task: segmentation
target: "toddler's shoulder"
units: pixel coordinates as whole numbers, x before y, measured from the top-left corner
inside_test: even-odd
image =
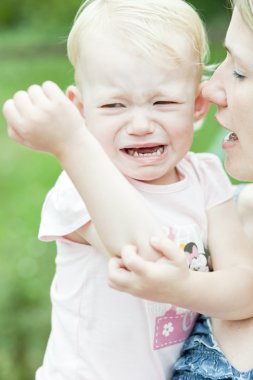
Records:
[[[206,207],[208,208],[232,198],[233,188],[220,160],[216,155],[209,153],[194,153],[190,152],[185,157],[188,164],[192,167],[197,178],[204,192],[206,201]]]
[[[57,237],[60,237],[68,234],[76,230],[89,221],[90,219],[86,206],[72,182],[66,173],[62,171],[55,184],[48,193],[42,208],[40,229],[39,234],[40,239],[45,240],[53,240]]]
[[[210,153],[199,153],[189,152],[185,157],[188,162],[192,164],[192,166],[198,170],[202,170],[204,169],[208,171],[215,172],[221,172],[224,176],[228,177],[227,176],[223,168],[222,162],[221,161],[217,155]]]

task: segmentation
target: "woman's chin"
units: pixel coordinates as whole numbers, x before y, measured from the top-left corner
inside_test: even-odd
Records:
[[[249,163],[246,163],[241,160],[237,159],[232,159],[228,157],[226,157],[224,162],[224,166],[226,171],[229,175],[230,176],[239,181],[246,182],[253,182],[253,159],[252,161],[250,166],[249,167]]]

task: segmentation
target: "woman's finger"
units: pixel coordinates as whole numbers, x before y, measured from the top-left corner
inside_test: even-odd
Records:
[[[150,243],[152,247],[168,259],[173,261],[176,260],[176,261],[182,258],[182,251],[177,247],[173,241],[166,237],[156,238],[158,237],[153,237],[150,239]]]
[[[124,266],[123,268],[123,263],[121,259],[113,257],[109,260],[108,267],[108,285],[113,288],[119,290],[126,291],[128,287],[129,283],[131,283],[132,275],[132,273],[128,271]]]
[[[122,248],[121,255],[124,264],[126,268],[130,271],[135,273],[136,275],[141,276],[146,275],[148,268],[148,262],[141,257],[137,252],[137,248],[135,246],[131,245],[127,245]]]

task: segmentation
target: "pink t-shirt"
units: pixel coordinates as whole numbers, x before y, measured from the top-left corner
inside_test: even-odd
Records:
[[[190,333],[196,318],[196,313],[171,305],[146,301],[112,289],[107,286],[107,257],[92,247],[68,241],[62,237],[72,232],[90,221],[88,211],[67,175],[63,172],[47,196],[43,209],[39,237],[44,241],[57,240],[56,272],[51,289],[52,311],[52,328],[42,367],[37,372],[36,380],[169,380],[172,368],[179,355],[183,342]],[[182,178],[179,182],[168,185],[152,185],[130,179],[131,184],[143,195],[149,208],[159,222],[168,232],[168,236],[178,244],[186,256],[192,270],[208,271],[208,259],[205,247],[207,242],[207,223],[206,210],[232,198],[232,188],[217,157],[209,154],[197,154],[189,153],[177,166]]]

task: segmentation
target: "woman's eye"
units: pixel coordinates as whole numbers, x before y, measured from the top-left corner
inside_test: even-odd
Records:
[[[233,72],[233,76],[237,79],[241,80],[241,82],[244,78],[245,80],[245,76],[239,73],[238,71],[234,70]]]
[[[117,108],[126,107],[122,104],[120,103],[112,103],[103,105],[102,106],[101,108]]]

